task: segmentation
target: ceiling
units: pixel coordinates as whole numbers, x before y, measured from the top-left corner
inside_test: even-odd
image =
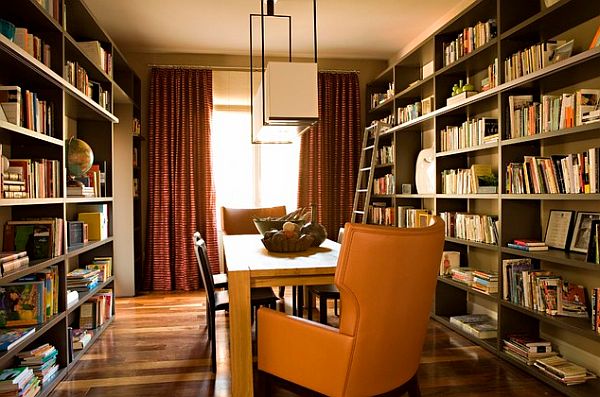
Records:
[[[191,53],[247,55],[249,47],[249,13],[260,13],[260,0],[85,0],[94,15],[123,52],[178,53]],[[432,33],[449,15],[454,15],[470,1],[428,0],[317,0],[318,57],[374,59],[390,59],[401,50]],[[310,0],[279,0],[275,8],[277,14],[292,15],[293,40],[294,56],[309,54],[312,48],[312,5]],[[267,38],[288,36],[271,33],[275,30],[267,30]],[[266,49],[276,49],[277,45],[270,46],[267,42]]]

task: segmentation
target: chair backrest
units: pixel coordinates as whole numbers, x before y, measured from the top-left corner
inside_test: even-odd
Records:
[[[193,236],[195,254],[198,262],[201,278],[207,295],[209,306],[214,309],[215,306],[215,291],[214,282],[208,259],[206,244],[199,232],[195,232]]]
[[[258,234],[258,231],[255,226],[253,220],[255,218],[274,217],[278,217],[286,215],[286,210],[285,206],[277,206],[275,207],[253,208],[244,209],[240,208],[233,208],[221,207],[221,219],[222,231],[226,234],[232,235],[245,234]]]
[[[397,228],[347,223],[336,271],[335,283],[340,291],[342,301],[339,332],[354,337],[354,345],[350,365],[348,369],[344,395],[376,395],[398,387],[410,379],[417,371],[427,327],[444,241],[444,223],[438,217],[432,225],[424,228]]]

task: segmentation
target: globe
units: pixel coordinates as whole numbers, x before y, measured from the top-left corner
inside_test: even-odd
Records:
[[[70,176],[79,177],[85,175],[89,170],[93,164],[94,156],[92,149],[87,143],[79,139],[73,138],[69,140],[67,150],[67,166]]]

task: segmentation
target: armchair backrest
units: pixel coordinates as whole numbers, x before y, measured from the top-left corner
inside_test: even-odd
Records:
[[[223,232],[230,235],[247,234],[258,234],[258,231],[255,226],[253,220],[255,218],[274,217],[278,217],[286,215],[286,206],[277,206],[275,207],[253,208],[244,209],[240,208],[233,208],[221,207],[221,227]]]
[[[436,217],[433,225],[425,228],[398,228],[346,223],[344,236],[335,276],[335,283],[341,295],[340,333],[354,337],[354,345],[344,389],[348,395],[375,395],[397,387],[410,379],[417,371],[427,327],[444,241],[444,230],[443,221]]]
[[[194,246],[194,250],[199,267],[201,277],[206,293],[208,299],[208,303],[211,308],[215,308],[215,290],[213,277],[210,269],[207,252],[206,244],[199,232],[195,232],[193,236]]]

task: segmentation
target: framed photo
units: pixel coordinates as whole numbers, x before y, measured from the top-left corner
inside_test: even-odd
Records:
[[[600,220],[600,213],[584,212],[578,212],[576,217],[574,229],[572,238],[570,246],[570,250],[576,252],[587,253],[591,233],[592,221],[595,220]]]
[[[572,225],[574,220],[575,211],[555,210],[550,210],[550,213],[546,230],[544,241],[548,247],[564,250],[568,248],[569,240],[571,236]]]

